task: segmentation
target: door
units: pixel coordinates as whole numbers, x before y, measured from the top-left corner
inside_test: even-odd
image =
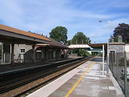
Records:
[[[0,42],[0,64],[7,64],[11,63],[11,59],[10,61],[11,58],[10,53],[10,44],[8,44]]]
[[[3,63],[8,64],[6,63],[10,63],[10,44],[5,44],[4,42],[3,47]]]
[[[116,62],[115,57],[115,51],[110,51],[109,56],[110,60],[109,58],[109,64],[111,65],[109,65],[112,72],[113,72],[113,68],[114,70],[113,66],[115,65],[115,60]]]

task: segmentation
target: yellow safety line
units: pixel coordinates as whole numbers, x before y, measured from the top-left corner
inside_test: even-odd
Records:
[[[87,67],[87,69],[85,71],[79,78],[71,88],[67,93],[65,96],[65,97],[69,97],[79,84],[84,78],[85,75],[89,73],[88,72],[92,69],[90,68],[94,65],[93,64],[89,64]]]

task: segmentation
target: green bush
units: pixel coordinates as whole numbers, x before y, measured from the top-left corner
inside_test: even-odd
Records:
[[[79,49],[78,54],[80,56],[85,56],[83,57],[90,56],[92,55],[86,50],[84,49]]]

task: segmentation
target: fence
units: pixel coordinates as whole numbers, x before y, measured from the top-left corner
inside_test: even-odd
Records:
[[[108,47],[109,52],[108,50],[109,58],[109,66],[112,73],[115,78],[119,84],[122,90],[125,95],[125,97],[129,97],[129,66],[128,62],[129,63],[127,59],[125,49],[125,45],[123,44],[116,44],[118,45],[114,44],[109,44]]]

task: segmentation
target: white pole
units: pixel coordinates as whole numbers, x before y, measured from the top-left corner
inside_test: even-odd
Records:
[[[103,74],[104,72],[104,57],[105,53],[104,49],[104,45],[102,46],[103,50],[103,54],[102,58],[103,56],[102,61],[103,65],[102,68]]]
[[[109,46],[109,41],[107,44],[107,62],[106,69],[107,75],[109,72],[109,49],[110,51]]]

